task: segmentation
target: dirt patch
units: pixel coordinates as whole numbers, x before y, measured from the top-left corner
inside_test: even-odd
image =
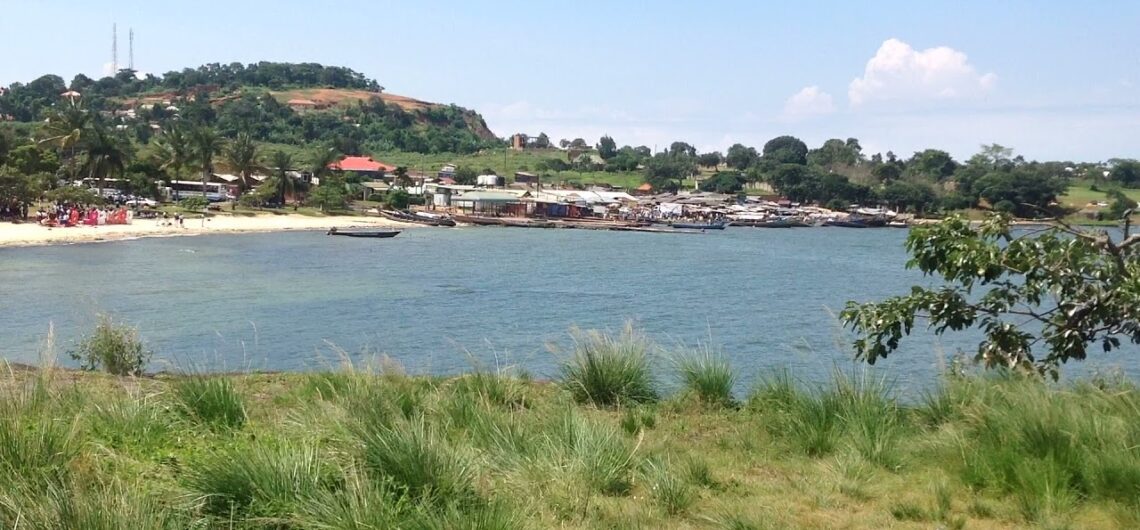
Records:
[[[283,103],[296,99],[313,101],[319,109],[354,103],[358,101],[365,101],[378,96],[387,104],[396,105],[407,111],[423,110],[436,105],[431,103],[405,96],[361,90],[341,89],[300,89],[275,92],[269,93]]]

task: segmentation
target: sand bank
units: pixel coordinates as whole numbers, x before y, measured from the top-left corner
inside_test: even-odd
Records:
[[[234,216],[221,214],[205,219],[195,218],[185,220],[184,227],[161,225],[159,220],[137,219],[128,225],[83,226],[64,228],[51,228],[40,226],[32,222],[18,224],[0,223],[0,247],[76,243],[117,240],[142,237],[156,237],[209,234],[298,230],[319,230],[334,227],[342,228],[357,227],[382,227],[401,228],[415,226],[377,217],[351,216],[316,217],[293,214],[278,215]]]

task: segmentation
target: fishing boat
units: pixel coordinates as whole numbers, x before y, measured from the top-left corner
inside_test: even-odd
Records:
[[[724,221],[716,221],[718,222],[695,223],[675,222],[670,224],[671,227],[675,229],[714,230],[722,230],[729,224]]]
[[[401,231],[375,230],[371,231],[367,230],[339,230],[334,227],[329,230],[325,235],[336,236],[340,236],[364,238],[391,238],[397,236]]]
[[[380,215],[391,220],[402,222],[406,222],[432,226],[452,227],[456,225],[455,221],[449,217],[442,215],[432,214],[424,212],[403,211],[391,210],[380,210]]]
[[[456,222],[482,226],[502,226],[503,224],[499,218],[468,215],[457,214],[453,214],[452,217]]]
[[[772,218],[761,220],[755,220],[733,221],[731,226],[737,226],[763,228],[785,228],[806,227],[811,226],[800,219],[793,217],[787,217],[785,218]]]

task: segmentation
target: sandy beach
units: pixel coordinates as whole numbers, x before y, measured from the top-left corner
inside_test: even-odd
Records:
[[[401,223],[378,217],[352,216],[317,217],[292,214],[279,215],[267,214],[252,216],[231,216],[222,214],[205,219],[197,218],[185,219],[184,227],[172,226],[162,226],[158,221],[149,219],[137,219],[127,225],[80,226],[67,228],[51,228],[38,225],[32,222],[18,224],[0,223],[0,247],[42,245],[110,241],[143,237],[160,237],[228,233],[283,231],[294,230],[323,230],[331,227],[344,228],[356,227],[387,228],[405,228],[417,225]]]

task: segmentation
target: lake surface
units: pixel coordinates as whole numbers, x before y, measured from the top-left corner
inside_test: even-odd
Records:
[[[747,383],[760,373],[784,366],[803,379],[826,380],[834,368],[852,367],[849,338],[836,318],[847,300],[869,301],[904,292],[913,284],[929,284],[931,280],[905,268],[904,230],[802,229],[779,230],[736,228],[696,235],[493,228],[419,229],[385,240],[326,237],[321,231],[161,238],[79,245],[0,249],[0,357],[32,363],[51,323],[61,360],[75,340],[91,330],[100,311],[136,326],[156,355],[153,369],[306,370],[336,365],[343,354],[357,361],[384,353],[415,373],[451,374],[481,367],[518,366],[541,378],[556,375],[559,356],[570,346],[570,328],[619,330],[629,321],[663,346],[710,344],[729,357]],[[921,333],[877,368],[904,389],[930,385],[948,355],[977,346],[975,333],[936,338]],[[1080,370],[1120,365],[1135,374],[1135,353],[1098,354]]]

